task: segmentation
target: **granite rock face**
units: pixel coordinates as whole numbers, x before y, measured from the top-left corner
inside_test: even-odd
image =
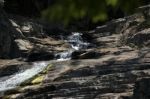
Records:
[[[78,59],[66,61],[60,61],[62,62],[54,61],[52,62],[53,66],[45,75],[45,79],[43,80],[41,85],[28,85],[24,86],[18,90],[11,91],[5,93],[5,98],[6,96],[12,99],[23,99],[21,98],[28,99],[36,99],[40,98],[45,99],[49,98],[56,99],[62,99],[67,98],[78,99],[76,98],[83,99],[134,99],[134,97],[140,97],[138,96],[139,94],[141,98],[137,98],[140,99],[144,99],[141,92],[145,93],[146,91],[148,94],[147,90],[143,92],[144,88],[149,88],[144,86],[149,86],[149,82],[148,81],[139,83],[137,81],[140,79],[149,78],[150,76],[149,69],[150,71],[150,61],[149,48],[144,48],[139,50],[131,48],[132,47],[127,46],[123,46],[117,47],[117,40],[119,40],[118,36],[116,36],[121,34],[113,34],[109,36],[99,37],[97,38],[105,38],[105,42],[103,39],[97,41],[98,43],[102,42],[104,43],[103,47],[101,46],[97,47],[94,51],[104,53],[106,54],[101,54],[101,56],[97,58],[89,57],[91,58],[83,59],[79,57],[78,58]],[[113,41],[109,42],[109,41],[113,39]],[[92,33],[95,34],[97,33]],[[149,98],[144,98],[147,99]]]
[[[149,90],[150,80],[149,82],[150,74],[150,65],[149,30],[150,26],[146,23],[149,19],[145,16],[145,12],[140,12],[131,16],[111,21],[106,24],[102,26],[99,26],[94,30],[83,33],[83,36],[85,40],[93,45],[92,47],[73,52],[72,60],[64,61],[60,61],[52,60],[54,61],[49,61],[52,67],[48,69],[44,74],[43,72],[44,78],[40,84],[27,84],[16,89],[5,92],[2,98],[15,99],[79,99],[149,99]],[[56,53],[65,51],[70,49],[67,42],[61,37],[69,34],[65,33],[59,33],[56,35],[55,33],[41,32],[41,26],[45,29],[45,25],[41,24],[35,25],[35,21],[25,21],[28,19],[18,18],[23,20],[22,21],[18,20],[14,17],[15,18],[11,18],[13,25],[18,32],[20,36],[16,36],[15,41],[17,47],[21,53],[21,55],[25,55],[28,59],[32,61],[44,59],[53,59],[53,54]],[[27,22],[31,24],[22,24],[22,22],[26,23]],[[10,75],[5,73],[2,75]],[[46,28],[45,31],[50,29]],[[9,70],[6,67],[5,70]],[[3,73],[2,70],[0,73]]]
[[[141,7],[138,9],[138,13],[137,13],[132,16],[126,18],[126,21],[122,28],[121,32],[121,34],[122,32],[121,43],[126,44],[133,47],[133,46],[140,47],[149,46],[149,41],[150,37],[149,28],[150,24],[149,13],[150,6],[148,5],[146,6]]]
[[[7,14],[4,10],[0,8],[1,15],[0,16],[0,30],[1,28],[0,35],[0,57],[3,58],[12,58],[25,57],[23,58],[31,57],[29,58],[33,57],[32,61],[36,60],[40,60],[40,59],[48,57],[47,55],[43,56],[40,55],[43,55],[39,53],[43,53],[51,55],[49,56],[54,56],[55,52],[60,52],[66,50],[65,45],[68,45],[65,43],[59,38],[62,36],[58,35],[57,34],[59,30],[60,33],[64,33],[64,30],[58,29],[57,30],[57,31],[54,31],[54,28],[50,26],[45,23],[42,24],[42,22],[33,20],[33,19],[26,18],[19,16],[15,16]],[[38,56],[43,58],[35,59],[33,58],[37,56]],[[51,57],[48,59],[52,59],[55,57]],[[50,53],[54,52],[54,54],[53,55]],[[37,53],[37,55],[33,54],[36,53]],[[53,33],[48,33],[51,32]],[[48,36],[49,35],[51,36]]]

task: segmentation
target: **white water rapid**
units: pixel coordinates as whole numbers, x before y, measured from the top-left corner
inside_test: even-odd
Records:
[[[65,40],[65,41],[69,43],[72,49],[69,50],[64,52],[57,53],[55,56],[58,61],[63,61],[70,60],[73,52],[77,50],[84,49],[86,49],[89,45],[89,43],[83,41],[82,36],[82,34],[77,32],[73,33]]]
[[[25,80],[29,79],[39,73],[45,68],[47,68],[45,67],[49,64],[45,62],[40,62],[38,63],[34,63],[32,67],[26,70],[22,71],[19,72],[13,75],[12,74],[10,78],[9,76],[9,79],[4,80],[0,80],[0,92],[8,90],[15,88],[25,81]]]
[[[68,37],[67,43],[68,41],[70,43],[72,48],[75,50],[86,49],[89,45],[89,43],[83,41],[82,34],[77,32],[73,33],[72,34],[72,35]]]

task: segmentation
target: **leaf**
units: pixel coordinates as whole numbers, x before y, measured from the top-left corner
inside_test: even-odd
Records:
[[[94,19],[92,19],[94,23],[98,22],[99,21],[104,21],[108,18],[106,13],[100,13],[100,14],[94,17],[92,18]]]
[[[106,0],[107,5],[116,6],[118,2],[118,0]]]

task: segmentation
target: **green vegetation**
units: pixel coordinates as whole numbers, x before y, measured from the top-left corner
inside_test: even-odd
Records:
[[[74,21],[74,22],[85,19],[85,20],[89,20],[94,23],[100,22],[108,20],[115,18],[122,17],[131,13],[139,6],[144,5],[150,3],[150,1],[148,0],[5,0],[4,7],[4,9],[7,11],[5,12],[17,14],[30,17],[37,17],[42,16],[47,22],[47,20],[51,22],[58,22],[58,23],[62,22],[66,24],[71,22]]]
[[[50,6],[49,7],[49,8],[43,11],[42,14],[43,18],[48,20],[51,21],[58,22],[62,22],[66,24],[72,20],[77,20],[88,17],[93,22],[95,23],[100,21],[104,21],[111,17],[110,15],[112,15],[116,14],[116,12],[119,8],[124,14],[128,14],[133,12],[138,6],[142,5],[147,1],[143,0],[55,0],[55,3]],[[111,10],[111,14],[110,12],[109,10]]]
[[[45,76],[48,72],[48,71],[52,69],[52,64],[48,64],[48,66],[39,74],[34,77],[33,78],[30,83],[33,85],[37,84],[41,84],[45,77]]]
[[[39,75],[38,77],[34,78],[31,82],[31,84],[36,85],[34,84],[39,84],[43,81],[45,76],[43,75]]]

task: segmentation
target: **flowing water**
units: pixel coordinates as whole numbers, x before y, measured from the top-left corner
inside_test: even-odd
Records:
[[[69,43],[72,49],[69,50],[64,52],[57,53],[55,56],[58,61],[63,61],[70,60],[73,52],[77,50],[84,49],[86,49],[89,45],[89,43],[83,41],[82,36],[82,34],[77,32],[73,33],[65,40],[65,41]]]
[[[49,64],[45,62],[40,62],[38,63],[34,63],[33,66],[29,69],[22,71],[21,71],[18,73],[13,75],[8,79],[4,80],[0,80],[0,92],[3,91],[4,91],[15,88],[16,87],[20,84],[24,82],[26,80],[34,76],[39,73],[45,68],[47,68],[45,67]]]
[[[0,92],[1,92],[15,88],[25,81],[31,78],[39,73],[45,69],[43,68],[46,68],[48,64],[48,62],[36,62],[38,63],[33,63],[33,66],[31,68],[24,70],[21,71],[15,74],[8,77],[5,77],[8,79],[4,79],[0,78]],[[88,47],[89,43],[84,42],[82,38],[82,34],[80,33],[72,33],[72,35],[68,36],[68,37],[65,41],[69,43],[72,48],[72,49],[69,50],[64,52],[57,53],[55,56],[57,61],[61,61],[70,60],[71,58],[72,53],[77,50],[84,49]]]
[[[89,43],[83,41],[82,36],[82,34],[77,32],[78,33],[74,33],[70,36],[69,36],[67,41],[71,46],[74,50],[86,49],[89,45]]]
[[[70,60],[72,55],[72,51],[73,52],[71,49],[70,51],[66,51],[58,53],[55,55],[57,61],[63,61]]]

